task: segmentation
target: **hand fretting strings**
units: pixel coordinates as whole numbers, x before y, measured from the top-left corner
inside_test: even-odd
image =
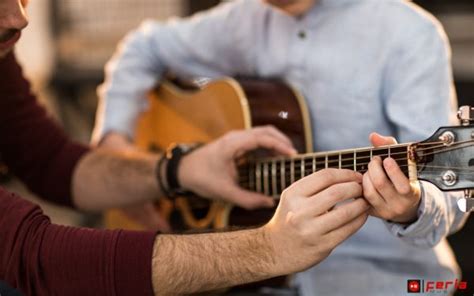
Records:
[[[272,158],[267,158],[253,162],[239,168],[239,183],[245,188],[255,191],[277,196],[289,185],[305,176],[325,168],[336,168],[349,169],[364,173],[367,171],[367,166],[374,156],[378,156],[382,158],[392,157],[397,162],[404,173],[408,176],[408,150],[411,144],[403,144],[399,145],[387,146],[376,148],[366,148],[351,150],[336,151],[325,153],[317,153],[300,155],[292,158],[284,158],[280,157]],[[466,140],[468,141],[455,142],[448,146],[442,142],[422,143],[416,144],[416,153],[424,157],[467,147],[474,145],[474,140]],[[424,165],[424,168],[430,168],[434,170],[438,170],[455,169],[455,167],[445,167]],[[456,168],[470,172],[474,172],[474,169],[464,168]]]

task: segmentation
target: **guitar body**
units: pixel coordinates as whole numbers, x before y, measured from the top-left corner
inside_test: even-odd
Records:
[[[311,124],[305,102],[301,95],[283,83],[272,80],[236,80],[228,78],[210,82],[199,88],[181,87],[168,81],[166,81],[150,95],[150,108],[139,120],[136,144],[142,149],[164,152],[172,143],[207,143],[233,130],[246,129],[263,125],[274,125],[291,139],[298,152],[303,153],[312,152]],[[265,223],[272,215],[274,211],[270,209],[249,211],[219,202],[210,203],[202,199],[190,198],[179,198],[173,203],[166,201],[160,203],[159,207],[162,214],[169,217],[174,230],[221,228],[231,226],[251,226]],[[128,219],[118,211],[109,211],[106,215],[106,223],[109,228],[141,229],[141,227]]]

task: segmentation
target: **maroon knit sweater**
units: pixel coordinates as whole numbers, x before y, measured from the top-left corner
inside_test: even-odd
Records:
[[[52,225],[39,207],[11,193],[0,187],[0,281],[4,281],[28,295],[152,295],[151,274],[151,261],[153,244],[155,237],[154,233],[84,229]],[[63,132],[47,115],[45,111],[37,102],[12,53],[0,61],[0,156],[12,172],[24,181],[31,190],[48,200],[63,205],[72,206],[71,195],[71,182],[74,169],[80,158],[88,152],[87,148],[70,141]]]

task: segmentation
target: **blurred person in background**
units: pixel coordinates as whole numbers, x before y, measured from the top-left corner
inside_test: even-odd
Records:
[[[401,0],[359,1],[337,0],[235,0],[191,17],[164,22],[148,21],[127,36],[106,68],[106,80],[99,90],[101,100],[93,140],[96,144],[117,149],[132,149],[137,118],[147,107],[146,95],[169,70],[180,78],[236,76],[279,78],[300,90],[305,97],[312,117],[314,145],[317,151],[324,151],[367,146],[367,135],[374,131],[394,137],[403,142],[419,141],[428,137],[440,126],[453,124],[456,101],[450,62],[450,47],[442,27],[433,17],[414,4]],[[371,205],[371,216],[361,231],[340,246],[327,261],[295,276],[294,283],[302,295],[399,295],[406,294],[407,279],[427,279],[453,281],[460,277],[459,267],[445,237],[461,228],[468,215],[457,210],[456,201],[462,197],[462,193],[443,193],[428,182],[410,183],[393,159],[382,160],[375,156],[364,176],[364,197]],[[396,143],[393,138],[371,134],[369,143],[376,146]],[[157,213],[142,211],[143,217],[150,218]]]

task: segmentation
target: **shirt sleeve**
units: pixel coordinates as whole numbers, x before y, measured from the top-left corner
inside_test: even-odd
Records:
[[[460,229],[467,219],[467,214],[462,213],[457,207],[457,201],[464,196],[461,192],[451,192],[443,193],[432,184],[427,182],[421,182],[422,196],[418,212],[418,219],[413,223],[408,225],[386,222],[391,232],[405,241],[415,246],[427,248],[433,247],[439,243],[442,239]]]
[[[6,58],[0,60],[0,68],[2,75],[0,82],[0,151],[1,159],[9,168],[17,176],[34,192],[40,196],[58,204],[72,206],[71,191],[71,185],[74,168],[81,157],[88,151],[86,147],[70,140],[54,120],[49,117],[45,110],[39,103],[31,92],[29,83],[23,76],[22,71],[13,54],[9,54]]]
[[[153,295],[151,276],[151,261],[155,234],[150,232],[136,232],[117,230],[113,231],[85,229],[53,225],[43,213],[39,207],[5,190],[0,187],[0,278],[16,289],[27,295]]]
[[[251,32],[252,28],[245,30],[235,30],[247,24],[242,24],[242,19],[248,19],[256,5],[253,0],[249,1],[241,0],[223,4],[213,9],[185,19],[175,19],[165,23],[154,21],[147,21],[137,30],[129,34],[123,41],[115,54],[106,67],[105,74],[105,82],[98,90],[100,100],[92,142],[97,143],[106,134],[111,131],[121,132],[133,140],[137,116],[147,107],[146,95],[162,77],[163,73],[171,69],[174,74],[181,78],[187,78],[204,77],[213,78],[224,75],[237,75],[241,73],[248,73],[252,64],[249,59],[252,46],[248,43],[249,37],[238,31]]]
[[[456,123],[455,116],[456,100],[452,75],[449,43],[441,25],[429,20],[413,26],[398,35],[400,43],[394,45],[391,58],[385,71],[384,86],[385,111],[400,142],[419,141],[429,137],[440,127]],[[410,244],[421,247],[433,247],[448,235],[461,228],[466,220],[468,215],[458,210],[456,201],[463,196],[461,192],[451,193],[444,193],[428,182],[421,182],[422,192],[422,197],[418,212],[418,220],[412,224],[408,225],[386,222],[387,227],[395,235]]]

